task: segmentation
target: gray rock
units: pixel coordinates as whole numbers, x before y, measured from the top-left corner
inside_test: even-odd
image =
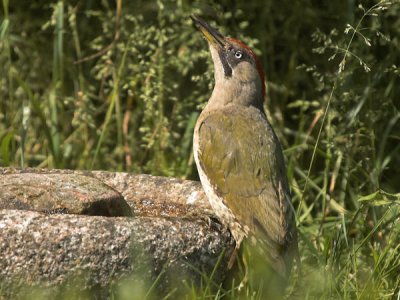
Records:
[[[123,195],[127,203],[134,209],[135,215],[148,216],[176,216],[188,214],[213,214],[212,209],[201,186],[201,182],[141,174],[135,174],[120,172],[94,171],[66,170],[25,168],[27,169],[9,168],[0,168],[0,175],[21,174],[67,174],[82,175],[96,178]]]
[[[156,293],[161,297],[172,289],[181,286],[183,281],[199,286],[203,275],[213,275],[212,279],[217,287],[225,276],[228,261],[235,247],[234,241],[227,229],[216,221],[202,189],[198,182],[152,176],[98,171],[84,171],[0,168],[0,300],[3,295],[7,299],[28,291],[28,299],[32,297],[32,288],[38,286],[53,298],[65,287],[85,291],[99,298],[108,297],[114,286],[126,285],[136,292],[141,288],[146,292],[150,285],[156,283]],[[119,210],[113,206],[118,202],[125,217],[84,216],[78,214],[94,214],[88,207],[99,205],[111,215]],[[63,208],[65,214],[47,214],[51,210]],[[125,211],[135,210],[134,217],[127,217]]]
[[[105,183],[122,194],[127,202],[134,210],[136,214],[144,216],[177,216],[191,214],[213,214],[212,209],[201,186],[200,182],[155,176],[143,174],[136,175],[127,173],[120,173],[97,171],[92,171],[91,175]]]
[[[19,174],[9,174],[0,176],[0,185],[1,189],[0,198],[0,209],[18,209],[40,211],[50,213],[63,213],[106,216],[128,216],[132,215],[131,209],[127,204],[122,195],[105,184],[98,180],[92,177],[75,174],[50,174],[23,173]]]
[[[227,249],[233,249],[234,243],[229,233],[217,224],[211,224],[202,219],[160,218],[137,217],[133,218],[116,217],[111,218],[90,216],[68,215],[47,215],[37,212],[13,210],[0,210],[0,255],[0,291],[7,296],[14,295],[27,286],[35,286],[48,287],[65,284],[71,279],[78,278],[83,290],[107,288],[113,282],[126,278],[133,282],[137,281],[151,283],[155,282],[157,276],[165,269],[166,271],[159,282],[158,288],[159,292],[168,291],[174,283],[184,281],[199,283],[201,274],[211,274],[221,254]],[[217,282],[221,282],[229,255],[229,250],[224,256],[213,278]]]

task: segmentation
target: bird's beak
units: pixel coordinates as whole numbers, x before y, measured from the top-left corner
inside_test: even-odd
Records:
[[[216,48],[221,50],[225,48],[226,43],[225,39],[222,34],[220,34],[217,30],[213,28],[203,20],[197,16],[192,14],[191,19],[193,20],[194,24],[198,30],[202,32],[207,41]]]

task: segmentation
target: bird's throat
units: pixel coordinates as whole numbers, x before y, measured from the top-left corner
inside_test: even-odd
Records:
[[[231,105],[246,107],[252,106],[255,107],[264,113],[263,105],[262,96],[261,94],[253,82],[243,83],[238,83],[235,79],[231,77],[217,80],[213,91],[207,105],[207,109],[211,109],[222,108]]]

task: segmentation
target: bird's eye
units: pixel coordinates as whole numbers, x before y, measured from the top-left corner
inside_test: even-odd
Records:
[[[235,57],[238,59],[242,58],[242,52],[240,51],[236,51],[235,53]]]

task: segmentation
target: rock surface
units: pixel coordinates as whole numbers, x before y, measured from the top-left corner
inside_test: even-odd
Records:
[[[1,231],[0,244],[0,279],[3,291],[10,288],[14,290],[26,286],[63,284],[72,277],[78,277],[86,289],[106,287],[110,282],[129,276],[131,280],[142,280],[152,283],[165,266],[174,273],[167,272],[160,284],[160,290],[168,290],[170,281],[193,280],[198,282],[200,277],[194,270],[207,274],[211,273],[225,247],[232,243],[228,232],[221,233],[217,227],[211,228],[205,220],[153,218],[144,217],[136,218],[120,218],[91,217],[72,215],[46,215],[35,212],[12,210],[0,210],[0,227]],[[223,273],[221,267],[213,279],[221,281]]]
[[[182,216],[186,214],[196,213],[203,214],[212,214],[212,209],[201,186],[200,182],[142,174],[134,174],[119,172],[66,170],[48,169],[37,169],[29,168],[25,169],[9,168],[0,168],[0,175],[23,174],[45,174],[49,175],[60,174],[70,174],[87,176],[95,178],[106,184],[113,189],[123,195],[124,199],[134,211],[135,215],[148,216]]]
[[[112,286],[125,282],[132,287],[137,282],[150,285],[156,282],[156,291],[162,297],[184,280],[191,284],[199,285],[203,274],[213,275],[213,281],[218,285],[224,277],[229,259],[234,247],[234,242],[229,232],[213,218],[211,209],[199,183],[195,182],[144,175],[95,171],[51,170],[0,168],[0,215],[0,297],[12,298],[28,287],[46,287],[46,292],[67,285],[78,280],[82,290],[87,291],[99,298],[108,298]],[[97,202],[112,208],[115,202],[121,202],[121,207],[125,207],[123,217],[94,216],[90,209],[82,208],[84,204]],[[48,214],[48,209],[63,207],[69,204],[67,214]],[[20,201],[14,207],[9,203],[12,197]],[[45,199],[40,206],[34,197],[41,197]],[[133,217],[126,213],[128,207],[135,212]],[[81,207],[78,211],[74,205]]]
[[[0,209],[16,209],[31,210],[52,213],[63,213],[87,215],[110,216],[131,216],[132,212],[122,195],[100,181],[94,178],[77,174],[46,174],[27,173],[23,174],[12,174],[2,175],[0,178],[1,191],[0,196]]]

